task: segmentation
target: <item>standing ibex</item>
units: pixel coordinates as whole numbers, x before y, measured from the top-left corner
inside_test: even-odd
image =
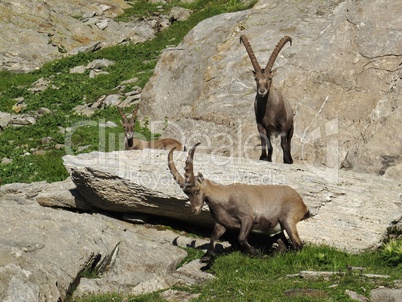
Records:
[[[270,139],[271,135],[281,135],[281,145],[283,152],[283,161],[288,164],[292,164],[293,160],[291,156],[291,139],[293,135],[293,111],[288,101],[284,99],[280,91],[275,88],[272,84],[273,73],[272,69],[273,65],[279,53],[287,42],[293,42],[289,36],[283,37],[278,43],[273,51],[265,68],[261,68],[257,60],[249,42],[245,35],[241,35],[240,40],[244,45],[248,54],[254,69],[255,80],[257,84],[257,92],[254,104],[255,113],[258,131],[260,135],[261,141],[262,153],[259,160],[272,161],[272,154],[273,150]],[[268,146],[268,156],[266,151]]]
[[[181,151],[186,150],[186,149],[181,143],[174,139],[168,138],[149,141],[145,141],[134,138],[134,133],[135,123],[138,106],[134,109],[133,108],[132,116],[129,120],[119,107],[118,110],[122,118],[121,123],[124,129],[125,139],[125,150],[141,150],[146,148],[155,149],[160,149],[169,150],[174,147]]]
[[[184,179],[177,170],[173,160],[173,147],[168,154],[168,166],[175,180],[189,198],[192,212],[197,215],[201,212],[204,202],[208,205],[215,223],[214,229],[211,235],[209,248],[200,261],[209,262],[215,248],[215,242],[225,233],[226,229],[240,229],[238,241],[249,253],[255,255],[258,251],[248,243],[247,239],[249,234],[252,230],[266,234],[272,234],[281,232],[281,238],[287,241],[282,230],[286,231],[291,240],[292,246],[295,250],[301,250],[303,245],[298,234],[296,224],[300,221],[309,217],[310,213],[299,194],[289,186],[271,185],[252,185],[237,183],[226,185],[218,184],[203,178],[201,173],[194,177],[193,164],[194,153],[198,143],[189,150],[185,166],[185,175]]]

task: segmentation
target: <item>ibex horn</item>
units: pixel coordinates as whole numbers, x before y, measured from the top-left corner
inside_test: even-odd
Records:
[[[174,179],[179,185],[182,189],[184,187],[185,183],[184,178],[181,176],[176,167],[173,160],[173,152],[176,148],[177,147],[173,147],[170,151],[168,155],[168,166],[172,175]]]
[[[240,42],[243,43],[248,54],[251,62],[253,66],[255,72],[262,72],[261,68],[257,60],[249,42],[245,35],[241,35],[240,38]]]
[[[132,119],[135,120],[137,115],[137,112],[139,108],[138,104],[133,110],[132,113]]]
[[[273,51],[265,68],[266,73],[267,72],[270,72],[277,57],[279,53],[284,46],[287,42],[290,42],[290,46],[292,44],[292,40],[291,37],[287,36],[284,36],[278,43]]]
[[[126,118],[125,114],[123,112],[119,106],[118,109],[117,107],[119,114],[120,112],[120,115],[124,121]]]
[[[186,162],[185,169],[185,180],[186,186],[188,186],[190,187],[195,185],[195,180],[193,168],[193,159],[195,150],[200,143],[201,142],[198,142],[189,150],[187,158],[185,164]]]

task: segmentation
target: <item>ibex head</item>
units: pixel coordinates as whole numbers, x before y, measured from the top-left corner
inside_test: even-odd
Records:
[[[265,97],[269,91],[271,85],[273,74],[272,68],[275,61],[279,53],[286,43],[288,42],[292,43],[292,39],[288,36],[284,36],[278,43],[273,51],[265,68],[263,70],[260,66],[257,60],[249,42],[245,35],[241,35],[240,40],[244,45],[248,54],[254,69],[254,73],[257,86],[257,94],[262,97]]]
[[[171,149],[168,155],[168,166],[172,175],[175,180],[180,186],[185,194],[190,198],[191,211],[195,214],[199,214],[201,212],[204,202],[205,197],[203,192],[202,187],[204,180],[203,175],[199,172],[197,176],[194,176],[193,165],[193,160],[194,154],[196,147],[201,143],[197,143],[189,150],[185,165],[185,177],[183,178],[177,169],[173,161],[173,151],[177,148],[175,147]]]
[[[138,106],[133,109],[132,116],[130,119],[127,118],[119,106],[118,109],[118,110],[122,118],[121,123],[124,129],[125,136],[127,140],[128,141],[132,141],[134,137],[134,132],[136,115],[138,110]]]

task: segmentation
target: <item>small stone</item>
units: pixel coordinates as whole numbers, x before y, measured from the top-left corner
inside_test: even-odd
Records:
[[[73,74],[81,74],[85,73],[86,69],[86,67],[84,66],[77,66],[75,67],[70,69],[70,73]]]
[[[11,164],[13,162],[12,159],[11,159],[4,157],[1,162],[1,164]]]

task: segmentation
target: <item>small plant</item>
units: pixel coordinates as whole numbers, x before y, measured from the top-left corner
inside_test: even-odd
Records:
[[[393,266],[397,266],[402,264],[402,239],[393,239],[386,243],[385,243],[382,249],[382,257],[388,264]]]

